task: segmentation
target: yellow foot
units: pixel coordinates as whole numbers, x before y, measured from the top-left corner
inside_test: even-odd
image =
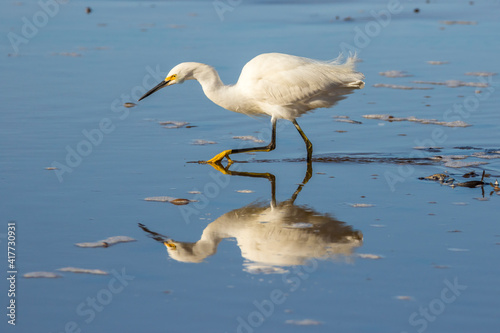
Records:
[[[216,170],[222,173],[223,174],[230,174],[227,169],[227,167],[225,168],[220,162],[214,163],[208,162],[204,162],[207,164],[211,166]]]
[[[229,154],[231,154],[232,150],[226,150],[216,155],[211,159],[206,161],[205,163],[216,164],[216,163],[220,163],[224,158],[225,157],[228,161],[229,165],[233,163],[234,162],[230,159]]]

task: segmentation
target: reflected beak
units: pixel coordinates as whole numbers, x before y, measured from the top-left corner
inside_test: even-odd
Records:
[[[173,242],[165,241],[164,244],[167,248],[174,250],[176,249],[176,245]]]
[[[161,82],[142,96],[138,101],[140,101],[145,98],[157,91],[168,85],[168,83],[172,80],[166,80]]]

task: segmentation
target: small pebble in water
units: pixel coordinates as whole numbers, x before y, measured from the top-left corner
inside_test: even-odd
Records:
[[[89,7],[85,7],[87,8],[85,10],[87,14],[90,14],[92,11],[93,10]]]
[[[136,106],[136,105],[135,103],[127,102],[128,103],[124,103],[123,106],[127,108],[131,108]]]
[[[372,204],[356,203],[354,204],[350,204],[351,207],[358,208],[366,208],[373,207],[376,205]]]
[[[176,205],[184,205],[189,204],[190,200],[182,198],[177,198],[166,196],[159,196],[157,197],[150,197],[143,199],[146,201],[165,202],[169,202]]]
[[[189,204],[190,200],[186,199],[179,198],[177,199],[172,200],[169,202],[175,205],[184,205]]]
[[[236,192],[241,193],[252,193],[255,191],[251,190],[243,189],[245,190],[236,190]]]
[[[402,295],[400,296],[396,296],[395,298],[399,300],[412,300],[414,299],[410,296]]]
[[[358,257],[365,259],[370,259],[375,260],[382,259],[383,257],[379,255],[371,254],[364,254],[360,253],[359,255],[358,253]]]
[[[435,65],[440,65],[447,64],[450,62],[448,61],[427,61],[428,64]]]

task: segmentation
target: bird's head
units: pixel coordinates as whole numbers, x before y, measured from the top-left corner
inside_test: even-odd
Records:
[[[150,90],[142,96],[139,100],[140,101],[145,98],[157,91],[167,86],[175,84],[180,84],[187,80],[195,79],[193,75],[196,66],[193,65],[197,63],[192,63],[186,62],[188,63],[183,63],[179,64],[170,70],[170,71],[164,80]]]
[[[215,249],[207,249],[202,246],[200,247],[197,243],[185,242],[176,242],[170,239],[164,242],[164,244],[170,257],[175,260],[180,262],[197,263],[201,263],[206,257],[211,255],[215,253]]]

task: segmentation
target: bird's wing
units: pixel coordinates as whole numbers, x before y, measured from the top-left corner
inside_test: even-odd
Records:
[[[363,74],[354,70],[355,57],[349,57],[345,63],[341,64],[339,58],[331,62],[325,62],[284,54],[272,53],[258,56],[245,65],[243,69],[237,84],[245,93],[250,98],[273,105],[285,106],[290,105],[302,105],[301,111],[306,111],[314,108],[330,106],[354,89],[364,87]]]

